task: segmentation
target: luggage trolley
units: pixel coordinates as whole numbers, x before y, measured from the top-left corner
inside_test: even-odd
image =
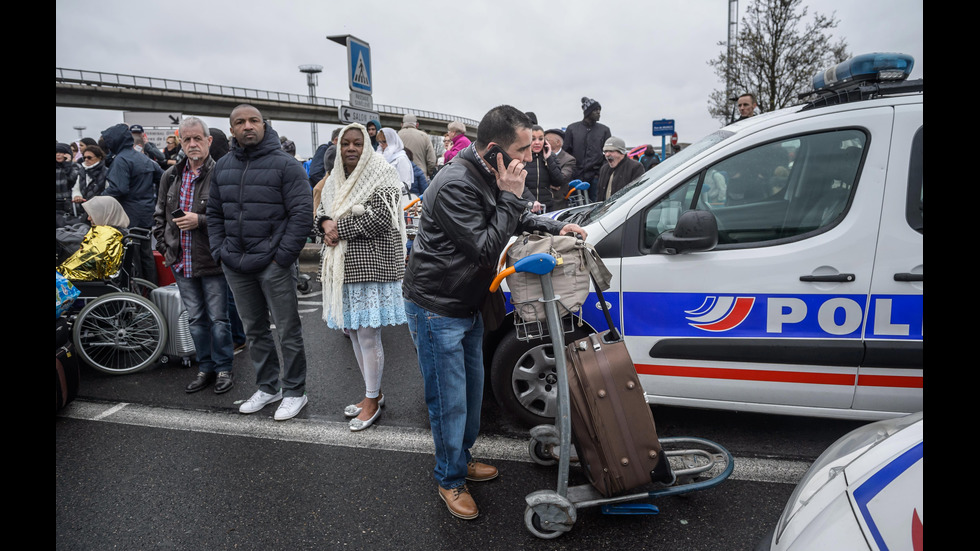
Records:
[[[569,388],[563,331],[548,331],[553,344],[557,375],[558,412],[555,425],[538,425],[532,429],[529,450],[532,460],[541,465],[558,465],[557,489],[534,491],[526,496],[525,527],[538,538],[553,539],[571,530],[577,518],[577,509],[588,507],[601,506],[603,514],[657,514],[660,510],[651,503],[629,503],[681,494],[716,486],[726,479],[734,470],[734,459],[730,452],[719,444],[706,439],[691,437],[670,437],[660,439],[666,461],[672,460],[673,479],[665,483],[655,483],[658,487],[651,491],[605,497],[590,484],[569,487],[570,464],[577,461],[571,439]],[[545,314],[549,328],[562,327],[552,284],[551,273],[558,261],[550,254],[538,253],[522,258],[498,274],[490,287],[494,292],[505,277],[516,272],[532,273],[540,276]]]
[[[590,183],[575,179],[569,182],[569,190],[565,197],[568,207],[576,207],[586,205],[590,203],[587,192],[590,187]]]
[[[421,197],[417,197],[412,200],[403,208],[403,212],[405,220],[407,241],[406,246],[406,262],[407,256],[411,251],[412,245],[418,232],[418,221],[421,216]]]

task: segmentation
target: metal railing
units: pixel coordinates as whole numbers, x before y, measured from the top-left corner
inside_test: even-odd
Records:
[[[99,86],[146,89],[214,95],[250,100],[262,100],[323,106],[335,108],[349,103],[338,99],[271,91],[267,91],[248,88],[133,75],[61,68],[56,68],[56,83],[60,83]],[[457,120],[475,128],[480,123],[473,119],[412,108],[375,104],[374,110],[388,114],[413,114],[419,117],[448,121]]]

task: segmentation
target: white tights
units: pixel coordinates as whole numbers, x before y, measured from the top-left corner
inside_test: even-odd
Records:
[[[384,363],[384,352],[381,340],[381,328],[362,327],[356,330],[350,329],[349,334],[355,356],[365,382],[365,396],[369,398],[378,398],[380,394],[381,382]]]

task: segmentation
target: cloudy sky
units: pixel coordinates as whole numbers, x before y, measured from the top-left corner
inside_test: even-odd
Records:
[[[316,95],[347,100],[349,94],[345,48],[324,38],[329,35],[351,34],[371,44],[374,103],[435,111],[479,120],[490,107],[506,103],[536,114],[543,127],[563,127],[582,118],[581,97],[595,98],[602,105],[602,122],[630,145],[660,142],[650,134],[652,120],[673,119],[680,142],[693,142],[720,127],[707,113],[709,93],[723,86],[707,62],[722,52],[728,25],[728,0],[551,0],[438,1],[365,2],[325,0],[169,0],[157,2],[56,0],[56,67],[172,79],[308,95],[306,77],[297,67],[306,64],[323,65]],[[923,0],[809,0],[809,13],[834,14],[840,23],[832,36],[845,39],[851,54],[898,51],[915,56],[912,78],[923,77]],[[96,138],[103,129],[123,121],[122,111],[56,108],[56,137],[63,142],[79,138],[74,126],[85,126],[84,135]],[[277,121],[274,128],[296,142],[301,157],[313,153],[309,123]],[[320,141],[326,141],[334,125],[318,125]],[[227,133],[227,119],[204,118]],[[739,1],[740,21],[751,0]]]

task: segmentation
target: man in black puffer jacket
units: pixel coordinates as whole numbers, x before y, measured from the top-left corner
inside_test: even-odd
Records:
[[[307,175],[301,163],[281,149],[279,136],[263,119],[261,113],[252,105],[242,104],[233,110],[230,117],[232,139],[230,152],[219,160],[213,169],[211,189],[207,207],[208,231],[212,257],[221,264],[245,327],[250,357],[255,367],[258,391],[240,406],[240,413],[255,413],[271,402],[283,400],[274,417],[278,421],[292,418],[306,405],[305,384],[307,366],[296,294],[297,270],[296,262],[306,242],[313,220],[312,196]],[[270,314],[280,338],[283,357],[281,384],[279,362],[270,322]]]

